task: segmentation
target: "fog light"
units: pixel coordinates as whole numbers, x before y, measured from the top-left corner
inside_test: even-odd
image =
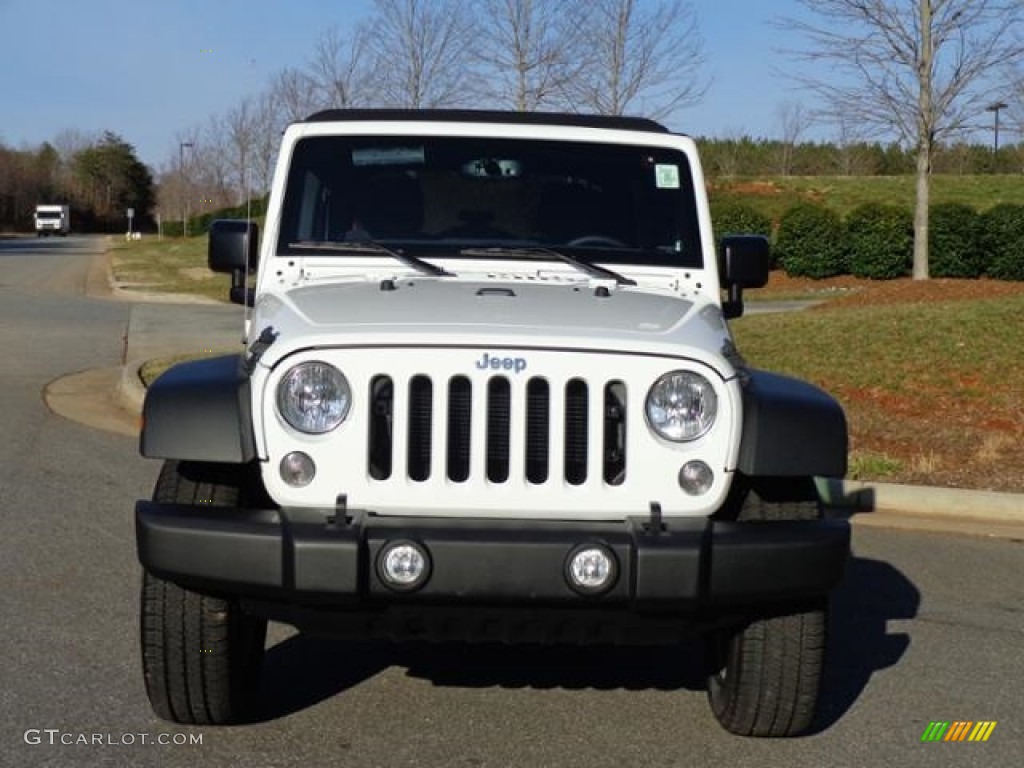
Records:
[[[578,547],[570,553],[566,566],[566,575],[570,586],[580,594],[593,595],[602,593],[611,588],[617,577],[617,563],[613,554],[603,546],[587,544]]]
[[[713,485],[714,479],[714,474],[711,468],[703,461],[696,460],[688,462],[681,467],[678,477],[679,484],[683,491],[692,496],[698,496],[707,493]]]
[[[310,484],[314,478],[316,473],[315,465],[311,457],[302,452],[291,452],[282,458],[279,469],[281,477],[286,484],[295,487],[304,487]]]
[[[387,544],[380,552],[378,559],[378,573],[387,586],[398,591],[409,591],[419,588],[429,578],[431,565],[429,554],[421,545],[406,540]]]

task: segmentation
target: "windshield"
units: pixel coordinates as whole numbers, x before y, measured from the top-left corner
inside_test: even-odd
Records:
[[[61,219],[63,215],[61,211],[36,211],[36,217],[40,219]]]
[[[406,252],[466,259],[521,258],[521,248],[549,248],[588,262],[701,267],[699,232],[689,168],[685,155],[675,150],[636,146],[540,140],[433,137],[309,137],[298,142],[293,154],[285,196],[278,248],[281,255],[339,254],[334,243],[377,243]]]

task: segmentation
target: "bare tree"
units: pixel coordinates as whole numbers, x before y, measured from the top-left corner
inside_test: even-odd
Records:
[[[578,0],[476,0],[476,15],[478,26],[476,58],[484,95],[490,102],[520,111],[535,110],[560,103],[569,84],[581,69],[578,53],[578,21],[581,4]]]
[[[201,178],[205,164],[199,154],[202,143],[201,130],[197,125],[175,133],[172,145],[169,149],[167,162],[157,171],[157,209],[167,220],[176,220],[202,211],[205,197]]]
[[[285,124],[303,119],[322,106],[322,102],[318,101],[317,84],[310,74],[295,68],[284,68],[273,76],[270,86],[270,92],[276,104],[281,120]]]
[[[312,87],[312,95],[316,108],[350,108],[369,105],[371,101],[371,64],[368,47],[369,32],[365,24],[359,24],[348,39],[342,36],[336,27],[329,28],[320,37],[315,46],[313,56],[308,65],[306,74]]]
[[[781,103],[777,110],[780,132],[780,144],[778,154],[778,170],[781,176],[788,176],[792,174],[796,147],[807,130],[811,122],[809,114],[800,103],[789,101]]]
[[[60,161],[58,172],[58,184],[63,188],[68,190],[72,197],[76,197],[82,194],[81,183],[73,172],[73,160],[78,153],[96,144],[99,140],[99,135],[86,133],[76,129],[64,129],[55,136],[51,143],[57,151]]]
[[[1016,133],[1019,141],[1024,141],[1024,63],[1018,63],[1017,67],[1010,72],[1010,85],[1008,90],[1010,98],[1006,99],[1008,106],[1007,122],[1010,130]]]
[[[805,35],[809,46],[798,55],[812,64],[815,74],[798,77],[824,100],[826,115],[854,117],[861,126],[898,137],[916,149],[916,189],[913,278],[928,279],[928,215],[931,167],[937,142],[968,127],[992,97],[996,72],[1024,52],[1024,41],[1017,34],[1024,20],[1024,7],[1019,0],[799,0],[809,15],[800,19],[784,19],[782,24]],[[826,76],[819,75],[823,61],[834,64]]]
[[[839,174],[847,176],[858,175],[864,172],[862,160],[863,150],[865,144],[863,134],[860,128],[850,116],[840,116],[835,120],[837,131],[835,143],[836,153],[836,164]]]
[[[271,89],[267,89],[259,95],[254,104],[253,125],[253,141],[251,151],[251,179],[253,190],[258,194],[263,194],[269,191],[272,181],[273,172],[283,129],[287,121]]]
[[[720,139],[713,141],[702,153],[706,161],[706,167],[715,175],[723,178],[732,179],[749,168],[748,157],[753,141],[747,132],[739,127],[731,127],[724,130]]]
[[[593,0],[585,4],[586,12],[581,19],[581,53],[584,57],[584,66],[568,88],[576,109],[619,116],[629,111],[657,119],[665,118],[678,108],[693,105],[703,98],[709,84],[698,73],[704,61],[703,42],[699,33],[697,17],[692,5],[682,0],[662,0],[657,3],[641,3],[637,0]]]
[[[219,208],[235,203],[235,195],[231,171],[231,155],[223,125],[224,121],[222,116],[214,115],[208,119],[202,131],[202,137],[197,147],[197,157],[204,171],[204,188],[209,190],[209,197]]]
[[[257,105],[251,97],[246,97],[221,117],[219,126],[228,166],[228,181],[236,192],[234,202],[240,203],[247,199],[251,192],[256,140],[258,129]]]
[[[466,13],[466,6],[452,0],[374,0],[375,13],[369,22],[368,44],[373,68],[373,83],[382,106],[421,108],[453,106],[465,101],[472,88],[472,69],[468,66],[473,35],[472,16]]]

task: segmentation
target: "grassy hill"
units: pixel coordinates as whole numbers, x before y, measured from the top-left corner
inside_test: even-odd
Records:
[[[798,202],[816,202],[834,208],[844,215],[860,204],[873,202],[897,205],[912,211],[915,197],[915,179],[911,176],[815,176],[811,177],[778,177],[715,179],[709,180],[709,192],[712,204],[734,201],[749,204],[776,221],[786,209]],[[932,177],[931,196],[933,203],[953,202],[966,204],[981,212],[1000,203],[1024,203],[1024,175],[1003,174],[966,176],[936,175]]]

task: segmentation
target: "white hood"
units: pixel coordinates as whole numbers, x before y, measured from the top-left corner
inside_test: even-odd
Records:
[[[347,281],[308,285],[294,289],[281,296],[265,295],[255,307],[250,333],[254,340],[269,325],[279,334],[274,344],[264,353],[263,364],[271,365],[284,356],[301,349],[326,346],[425,345],[599,349],[694,357],[722,369],[721,358],[709,359],[704,350],[719,350],[729,335],[718,308],[699,295],[687,299],[668,291],[616,286],[608,281],[546,284],[535,280],[484,281],[421,277],[389,281]]]

